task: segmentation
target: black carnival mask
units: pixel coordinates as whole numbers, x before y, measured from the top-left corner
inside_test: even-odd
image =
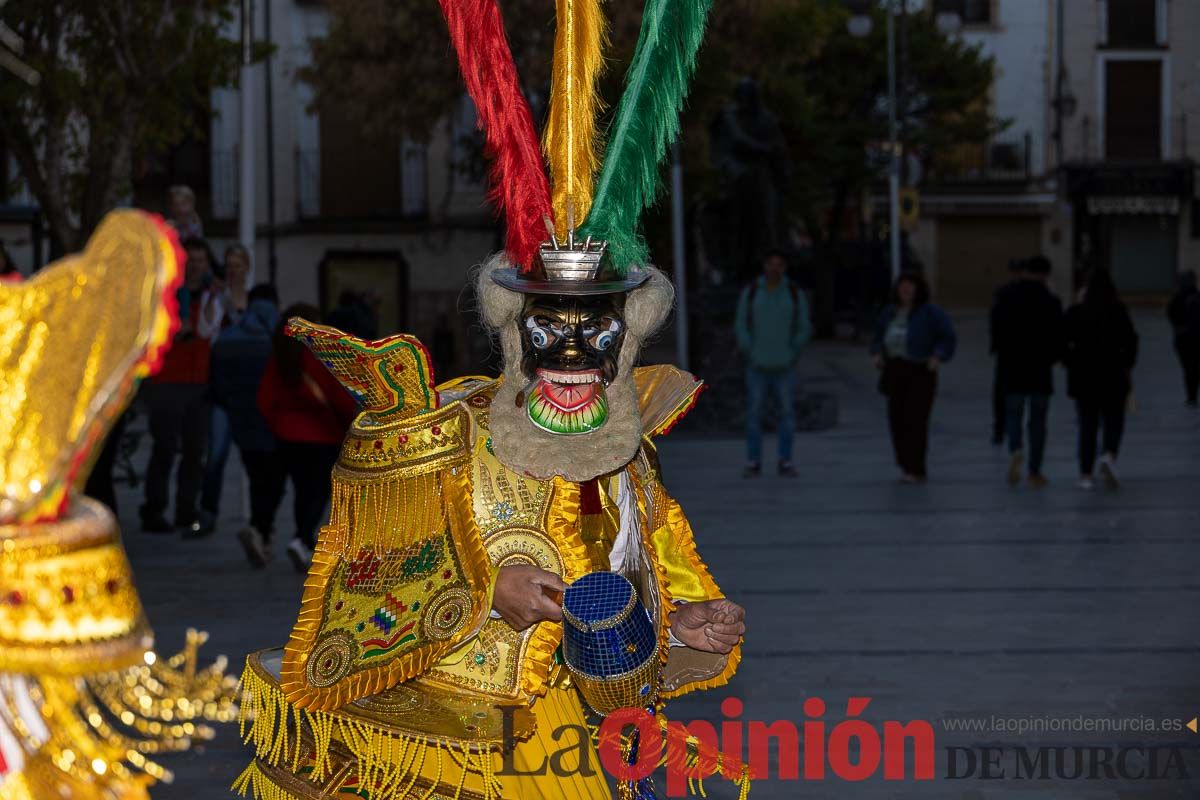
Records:
[[[522,371],[530,381],[524,392],[526,410],[531,421],[547,432],[567,435],[587,433],[603,426],[609,417],[605,388],[617,376],[619,355],[625,332],[623,313],[625,294],[605,294],[588,296],[527,295],[520,321],[522,341]]]

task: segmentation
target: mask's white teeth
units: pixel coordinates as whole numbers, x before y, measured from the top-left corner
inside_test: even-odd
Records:
[[[547,381],[560,384],[583,384],[597,382],[601,382],[601,377],[596,371],[579,372],[550,370],[545,369],[538,372],[538,377]]]

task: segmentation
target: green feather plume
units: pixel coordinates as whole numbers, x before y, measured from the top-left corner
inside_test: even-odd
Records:
[[[647,246],[639,231],[641,213],[655,201],[659,182],[659,163],[679,131],[679,112],[687,93],[712,0],[647,0],[639,37],[626,80],[626,86],[609,133],[608,143],[592,206],[580,233],[607,240],[613,265],[622,276],[631,265],[647,263]]]

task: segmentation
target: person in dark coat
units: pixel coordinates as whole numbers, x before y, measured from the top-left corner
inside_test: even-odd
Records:
[[[999,366],[1000,362],[996,355],[995,330],[989,330],[990,352],[994,360],[994,366],[992,400],[992,424],[991,443],[998,446],[1004,443],[1007,421],[1005,402],[1005,391]],[[1009,280],[995,290],[993,295],[992,310],[998,305],[1007,291],[1018,285],[1024,276],[1025,266],[1025,259],[1012,259],[1009,263]],[[995,316],[993,312],[991,319],[994,323]]]
[[[878,319],[870,351],[876,366],[881,372],[880,391],[887,396],[889,427],[897,463],[902,472],[901,483],[921,483],[926,480],[929,423],[936,392],[939,367],[954,356],[957,340],[950,318],[942,309],[931,302],[928,284],[919,273],[904,273],[896,280],[893,303],[885,308]]]
[[[228,414],[233,442],[237,446],[249,481],[250,523],[237,534],[252,564],[257,567],[265,566],[270,550],[264,544],[270,541],[277,509],[284,491],[286,475],[281,462],[275,437],[257,405],[258,388],[272,353],[272,341],[279,317],[275,289],[269,286],[259,286],[251,290],[245,312],[238,322],[224,331],[213,347],[210,369],[210,388],[213,401]]]
[[[1023,278],[999,295],[991,314],[991,331],[997,362],[998,378],[1005,390],[1006,428],[1010,455],[1008,479],[1013,486],[1021,481],[1024,458],[1023,426],[1027,407],[1029,445],[1028,474],[1031,485],[1039,489],[1047,483],[1042,471],[1046,439],[1046,422],[1050,398],[1053,393],[1053,367],[1063,356],[1063,309],[1061,301],[1048,289],[1047,282],[1051,269],[1050,262],[1041,255],[1026,260]]]
[[[1197,276],[1192,269],[1179,273],[1176,292],[1168,304],[1167,313],[1173,332],[1173,341],[1183,372],[1187,406],[1197,408],[1200,391],[1200,292],[1197,288]]]
[[[1132,389],[1131,373],[1137,359],[1138,337],[1127,307],[1120,300],[1109,272],[1097,269],[1089,278],[1081,302],[1071,307],[1066,315],[1066,347],[1065,362],[1068,372],[1068,392],[1075,401],[1078,413],[1080,488],[1092,489],[1099,431],[1103,430],[1103,454],[1100,459],[1100,473],[1109,487],[1116,488],[1118,481],[1115,463],[1124,431],[1126,406]]]

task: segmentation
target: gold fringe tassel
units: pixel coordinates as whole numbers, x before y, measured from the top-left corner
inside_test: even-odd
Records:
[[[382,797],[407,797],[419,783],[428,763],[435,771],[434,780],[423,798],[428,798],[448,784],[456,787],[452,796],[457,800],[463,791],[468,773],[481,776],[484,800],[499,800],[501,785],[493,772],[492,753],[486,747],[472,743],[456,744],[382,732],[363,721],[328,712],[298,709],[289,704],[281,690],[248,665],[242,677],[239,728],[244,743],[251,745],[257,758],[274,767],[283,767],[296,774],[302,766],[311,765],[310,780],[318,783],[333,776],[332,745],[335,740],[352,756],[359,783]],[[233,788],[245,795],[245,789],[270,782],[253,763],[238,779]],[[262,794],[262,800],[276,800],[276,796]],[[306,728],[310,742],[305,742]]]
[[[446,529],[445,500],[437,471],[410,476],[401,476],[386,480],[353,480],[334,473],[329,524],[321,530],[322,537],[329,537],[329,548],[352,558],[363,548],[369,546],[394,548],[442,535]]]
[[[231,788],[243,797],[249,797],[255,800],[304,800],[280,787],[263,774],[256,762],[252,762],[238,777]]]

